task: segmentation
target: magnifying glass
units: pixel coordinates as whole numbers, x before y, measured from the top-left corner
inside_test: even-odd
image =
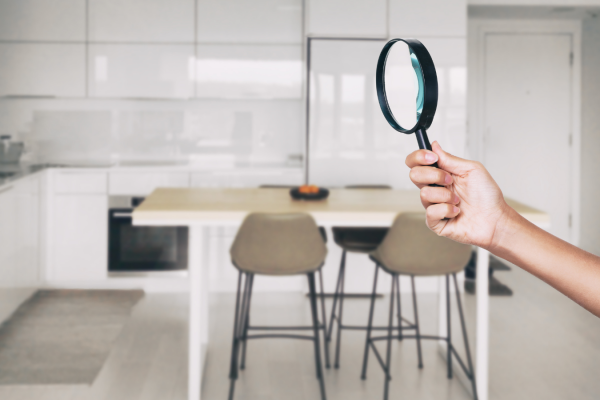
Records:
[[[376,89],[380,107],[387,121],[395,130],[407,134],[415,133],[420,149],[431,149],[426,130],[431,126],[437,106],[438,96],[438,86],[436,70],[432,58],[423,44],[415,39],[403,39],[397,38],[389,41],[382,50],[378,60],[376,75]],[[438,167],[436,162],[433,167]]]

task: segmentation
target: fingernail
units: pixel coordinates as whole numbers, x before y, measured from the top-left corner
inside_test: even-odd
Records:
[[[459,213],[460,211],[460,209],[458,207],[454,206],[453,209],[454,213]]]
[[[430,162],[431,163],[435,162],[439,159],[438,158],[437,154],[431,152],[427,152],[425,156],[426,161]]]
[[[446,175],[445,179],[445,183],[447,184],[451,184],[452,183],[452,179],[451,175]]]
[[[456,195],[454,195],[453,201],[454,203],[458,203],[460,200],[458,196]]]

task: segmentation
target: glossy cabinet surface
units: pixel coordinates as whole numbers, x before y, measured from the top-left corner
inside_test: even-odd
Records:
[[[360,37],[385,37],[387,33],[387,29],[386,0],[355,0],[351,1],[343,0],[308,0],[308,34],[314,36],[334,36],[351,37],[355,38]]]
[[[53,223],[52,237],[49,238],[52,254],[50,279],[56,281],[81,281],[100,280],[106,278],[108,265],[107,257],[108,241],[108,204],[106,195],[92,194],[56,194],[53,199],[53,206],[51,210]]]
[[[200,98],[261,99],[298,99],[302,97],[303,64],[302,45],[198,45],[195,69],[195,79],[197,87],[196,96]]]
[[[197,40],[201,43],[302,43],[302,0],[297,0],[198,0],[197,11]]]
[[[88,58],[89,75],[89,96],[94,97],[159,98],[176,98],[185,99],[193,96],[193,62],[194,50],[193,45],[161,45],[139,44],[90,44]]]
[[[61,97],[80,97],[85,96],[85,44],[34,43],[0,43],[0,96],[38,96]]]
[[[57,171],[55,177],[55,193],[64,194],[78,193],[79,194],[104,194],[107,190],[107,174],[104,172],[87,172],[65,171]]]
[[[89,0],[89,40],[93,42],[145,42],[149,43],[182,42],[192,43],[194,39],[194,0]]]
[[[34,175],[5,186],[0,189],[0,287],[21,287],[34,286],[39,283],[40,269],[40,222],[39,218],[40,206],[39,175]]]
[[[25,41],[85,41],[85,16],[86,0],[0,0],[0,40]]]
[[[16,279],[15,270],[17,262],[16,256],[17,240],[16,234],[18,223],[17,216],[15,212],[16,206],[16,198],[14,194],[14,184],[0,189],[0,257],[0,286],[14,286]]]

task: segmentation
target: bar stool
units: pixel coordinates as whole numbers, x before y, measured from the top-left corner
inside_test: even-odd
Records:
[[[230,250],[232,262],[239,272],[236,300],[230,374],[230,383],[229,400],[233,399],[235,383],[238,376],[238,369],[245,369],[246,342],[250,339],[273,338],[286,338],[310,340],[314,342],[316,373],[319,383],[322,400],[326,400],[320,345],[320,329],[325,334],[325,323],[320,324],[317,309],[315,271],[321,273],[327,250],[314,219],[310,215],[302,213],[286,214],[262,213],[252,213],[247,216],[240,228]],[[306,274],[308,278],[312,326],[251,326],[249,320],[253,281],[256,274],[260,275],[283,276]],[[287,331],[313,330],[312,336],[285,333],[248,335],[248,330],[273,331]],[[241,360],[239,367],[240,345],[243,345]],[[243,277],[245,276],[243,294],[241,290]],[[325,316],[324,303],[322,303],[323,319]],[[321,291],[323,290],[321,279]]]
[[[342,321],[343,313],[343,300],[346,295],[344,289],[346,265],[346,258],[347,252],[367,254],[376,249],[388,232],[388,228],[376,227],[333,227],[332,231],[335,243],[342,248],[342,254],[335,292],[334,292],[332,309],[326,338],[327,342],[331,341],[331,337],[333,332],[333,322],[337,321],[337,334],[335,354],[334,368],[339,368],[341,333],[342,329],[359,330],[366,330],[367,326],[356,326],[344,325]],[[387,185],[351,185],[344,187],[347,189],[370,189],[389,190],[392,188]],[[397,318],[402,318],[399,313]]]
[[[475,400],[477,400],[476,384],[463,313],[456,277],[456,273],[463,270],[471,255],[471,246],[455,242],[437,235],[428,229],[425,223],[425,215],[421,213],[400,214],[395,220],[387,235],[379,247],[369,255],[376,264],[373,286],[361,378],[366,380],[366,374],[369,351],[371,347],[386,375],[384,386],[384,400],[388,399],[391,359],[391,341],[394,337],[393,332],[396,328],[400,333],[403,328],[393,326],[394,299],[400,294],[399,275],[407,275],[411,277],[414,314],[415,321],[414,325],[415,335],[404,335],[403,338],[415,338],[417,343],[418,367],[422,368],[421,339],[444,340],[447,344],[447,375],[449,380],[453,377],[452,360],[453,355],[471,382]],[[446,301],[447,337],[420,334],[414,278],[418,276],[442,276],[446,277]],[[392,276],[392,279],[387,336],[371,337],[378,272],[380,268]],[[450,275],[453,279],[467,360],[467,367],[457,352],[451,340]],[[381,340],[387,340],[385,363],[374,342]]]

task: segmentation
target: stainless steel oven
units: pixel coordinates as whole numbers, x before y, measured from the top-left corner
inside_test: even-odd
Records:
[[[139,197],[129,197],[115,196],[110,198],[108,215],[109,221],[109,272],[140,272],[163,271],[179,271],[187,269],[188,243],[188,227],[140,227],[132,225],[132,210],[144,200]]]

